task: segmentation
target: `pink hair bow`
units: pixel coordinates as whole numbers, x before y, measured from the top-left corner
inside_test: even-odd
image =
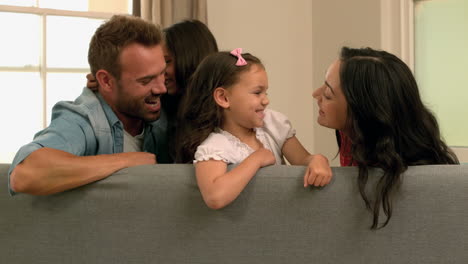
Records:
[[[238,66],[242,66],[247,65],[247,61],[242,57],[242,48],[237,48],[233,50],[229,53],[237,57],[238,59],[235,65]]]

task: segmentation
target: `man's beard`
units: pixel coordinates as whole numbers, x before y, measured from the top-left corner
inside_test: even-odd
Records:
[[[144,98],[136,98],[125,94],[123,87],[119,82],[117,86],[118,92],[118,97],[116,107],[119,112],[125,115],[130,118],[135,119],[143,120],[145,122],[152,122],[156,121],[159,117],[159,110],[157,114],[153,114],[146,110],[146,101],[152,98],[152,100],[156,100],[155,95],[150,95]],[[160,100],[158,100],[158,104],[160,104]]]

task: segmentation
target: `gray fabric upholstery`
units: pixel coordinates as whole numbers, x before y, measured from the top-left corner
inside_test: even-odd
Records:
[[[0,165],[0,185],[4,189],[0,194],[0,263],[248,263],[468,263],[468,166],[429,166],[411,167],[404,177],[404,181],[395,199],[393,217],[387,227],[377,231],[370,230],[371,214],[366,210],[357,190],[355,168],[333,168],[334,181],[323,189],[302,187],[303,166],[272,166],[262,169],[235,202],[221,210],[215,211],[206,207],[197,188],[192,165],[167,165],[141,166],[122,170],[102,181],[56,195],[37,197],[22,194],[10,197],[7,191],[7,164]],[[380,171],[373,171],[370,180],[374,183]]]

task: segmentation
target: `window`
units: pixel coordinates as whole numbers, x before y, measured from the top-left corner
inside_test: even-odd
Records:
[[[0,95],[0,113],[2,125],[0,136],[0,163],[10,163],[19,148],[32,140],[34,133],[46,127],[50,122],[52,106],[59,100],[73,100],[80,94],[86,82],[85,75],[90,72],[87,60],[88,45],[92,35],[98,26],[105,20],[117,13],[130,14],[132,0],[75,0],[71,1],[55,0],[0,0],[0,33],[2,37],[0,44],[0,78],[1,82]]]
[[[466,71],[468,64],[468,36],[466,31],[468,27],[468,19],[466,15],[468,8],[468,2],[464,0],[433,0],[427,1],[415,0],[414,5],[414,33],[415,75],[421,88],[421,94],[425,102],[434,112],[438,119],[442,134],[446,141],[456,152],[462,162],[468,162],[468,118],[468,108],[466,104],[468,97],[468,90],[466,86],[468,82],[468,75]]]

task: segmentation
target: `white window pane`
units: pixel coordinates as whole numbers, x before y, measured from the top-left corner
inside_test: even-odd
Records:
[[[46,109],[47,115],[47,125],[50,125],[51,113],[52,108],[58,101],[74,101],[81,93],[83,89],[86,85],[86,73],[47,73],[47,105]]]
[[[44,8],[49,8],[65,10],[78,11],[88,11],[88,0],[39,0],[39,7]]]
[[[36,0],[0,0],[0,5],[4,5],[19,6],[31,7],[36,6]]]
[[[0,12],[0,35],[3,36],[0,42],[0,66],[15,66],[22,67],[27,65],[38,66],[40,58],[39,56],[40,52],[40,17],[36,15],[4,12]]]
[[[104,20],[100,19],[93,19],[72,17],[50,16],[47,19],[47,66],[54,68],[90,68],[87,59],[89,44],[92,36],[97,28],[101,25]]]
[[[2,80],[2,89],[0,89],[0,119],[3,125],[9,126],[3,126],[0,130],[0,163],[10,163],[18,149],[32,140],[35,133],[42,129],[42,109],[43,105],[41,83],[40,77],[39,73],[0,72],[0,80]]]
[[[468,110],[466,103],[468,96],[468,90],[465,85],[468,81],[467,69],[468,63],[468,36],[467,32],[468,24],[468,18],[466,14],[468,9],[468,1],[452,0],[436,0],[432,1],[415,1],[415,73],[424,101],[434,112],[440,125],[442,134],[447,143],[452,146],[468,147],[468,124],[467,120]]]

